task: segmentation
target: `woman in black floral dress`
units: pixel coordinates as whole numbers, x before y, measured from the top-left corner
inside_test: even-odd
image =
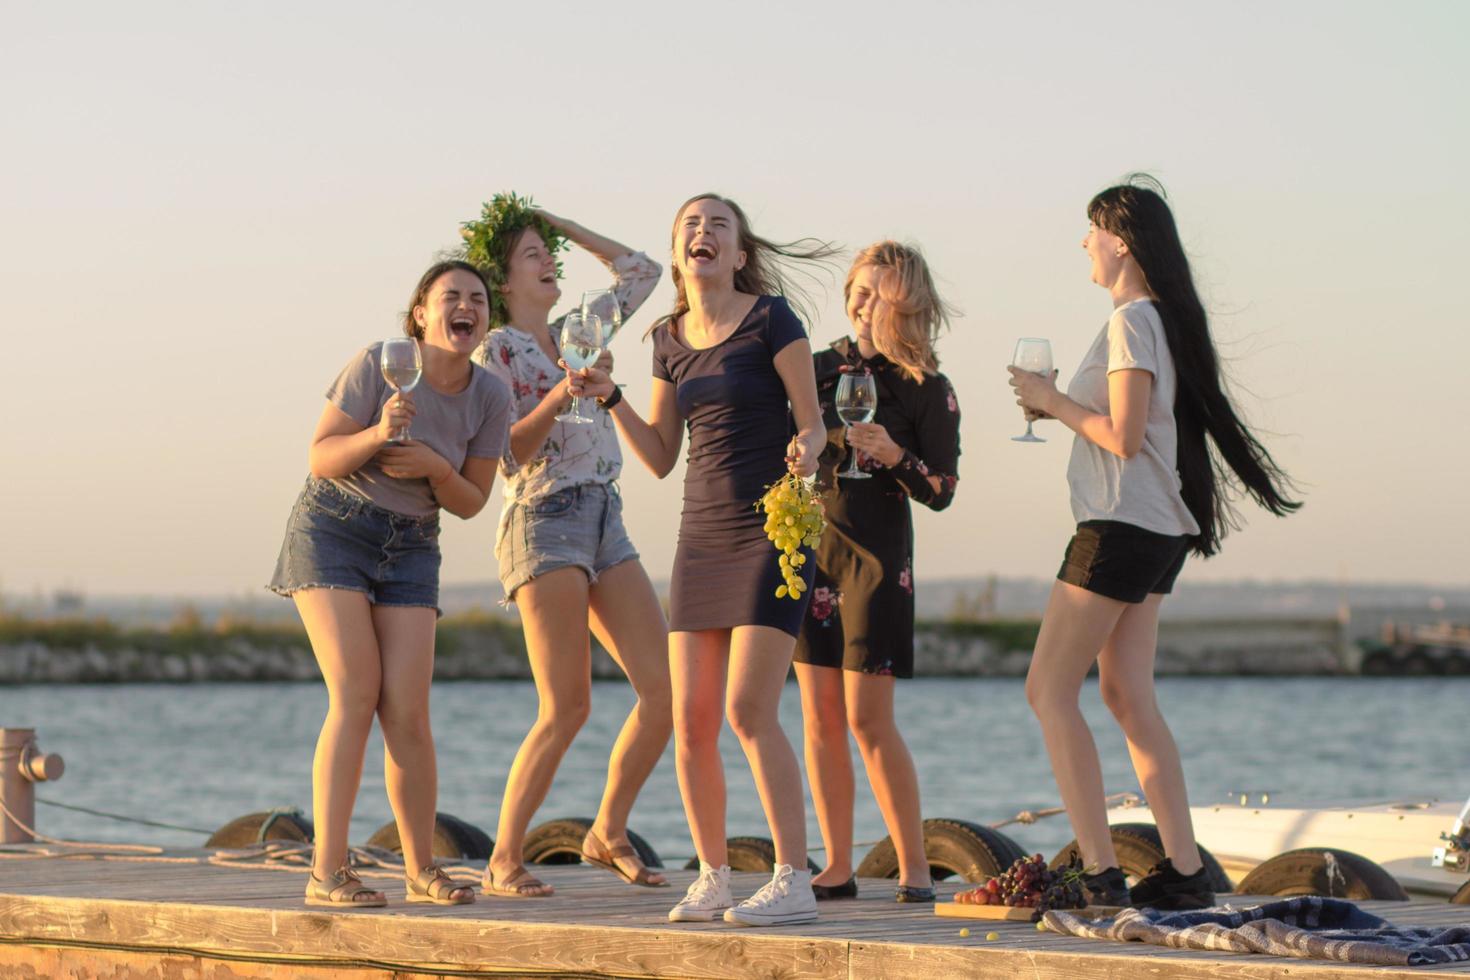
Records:
[[[933,342],[949,315],[922,256],[913,248],[885,240],[866,249],[856,257],[844,287],[847,312],[855,333],[814,356],[819,398],[829,435],[818,470],[829,524],[817,552],[817,571],[795,658],[802,693],[807,770],[829,864],[812,882],[818,899],[856,896],[851,864],[854,780],[847,738],[851,727],[900,863],[899,901],[933,901],[934,894],[923,847],[917,774],[894,719],[894,678],[913,676],[914,597],[910,497],[937,511],[949,506],[956,488],[960,417],[953,387],[938,371]],[[839,377],[853,371],[872,374],[879,394],[875,419],[845,432],[833,405]],[[851,450],[870,479],[839,479],[835,472]]]

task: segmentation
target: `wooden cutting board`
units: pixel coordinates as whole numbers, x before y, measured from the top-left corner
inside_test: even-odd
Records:
[[[942,917],[1030,922],[1034,909],[1025,907],[1014,907],[1002,905],[989,905],[965,904],[954,902],[937,902],[934,906],[935,914]],[[1084,908],[1062,910],[1083,918],[1103,918],[1115,915],[1123,908],[1111,906],[1089,906]]]

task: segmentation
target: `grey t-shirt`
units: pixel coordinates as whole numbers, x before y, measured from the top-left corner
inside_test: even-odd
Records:
[[[511,408],[511,396],[504,383],[473,362],[468,386],[458,393],[444,394],[422,380],[410,393],[416,408],[409,435],[441,455],[458,471],[467,457],[499,460],[506,448]],[[364,349],[344,368],[326,394],[328,400],[365,429],[378,425],[383,407],[394,393],[380,372],[381,341]],[[434,516],[440,507],[426,478],[403,479],[386,476],[374,458],[346,477],[334,478],[330,482],[387,510],[418,517]]]
[[[1182,499],[1177,468],[1177,432],[1173,409],[1178,377],[1155,303],[1145,298],[1117,307],[1085,357],[1067,390],[1068,396],[1092,412],[1110,414],[1108,375],[1118,370],[1141,369],[1153,375],[1143,448],[1128,461],[1078,435],[1074,439],[1068,469],[1072,511],[1076,521],[1103,520],[1118,521],[1170,536],[1199,534],[1199,527]]]

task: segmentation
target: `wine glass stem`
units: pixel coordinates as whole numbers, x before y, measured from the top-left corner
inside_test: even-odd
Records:
[[[1033,422],[1028,419],[1027,424],[1026,436],[1029,438],[1033,437],[1033,432],[1032,428]]]

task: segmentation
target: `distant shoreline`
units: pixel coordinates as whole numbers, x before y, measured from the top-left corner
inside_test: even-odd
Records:
[[[0,615],[0,685],[88,683],[152,683],[314,681],[320,677],[303,629],[296,623],[221,622],[212,626],[186,619],[165,628],[121,627],[106,620],[40,620]],[[1338,676],[1359,674],[1364,648],[1351,638],[1347,622],[1337,618],[1256,617],[1166,621],[1161,625],[1158,674],[1181,676]],[[919,622],[915,632],[919,676],[1024,677],[1039,624],[1035,619],[952,620]],[[511,618],[479,612],[443,617],[437,632],[435,679],[440,681],[530,679],[520,624]],[[610,658],[600,650],[594,655],[593,675],[602,679],[622,676]]]

